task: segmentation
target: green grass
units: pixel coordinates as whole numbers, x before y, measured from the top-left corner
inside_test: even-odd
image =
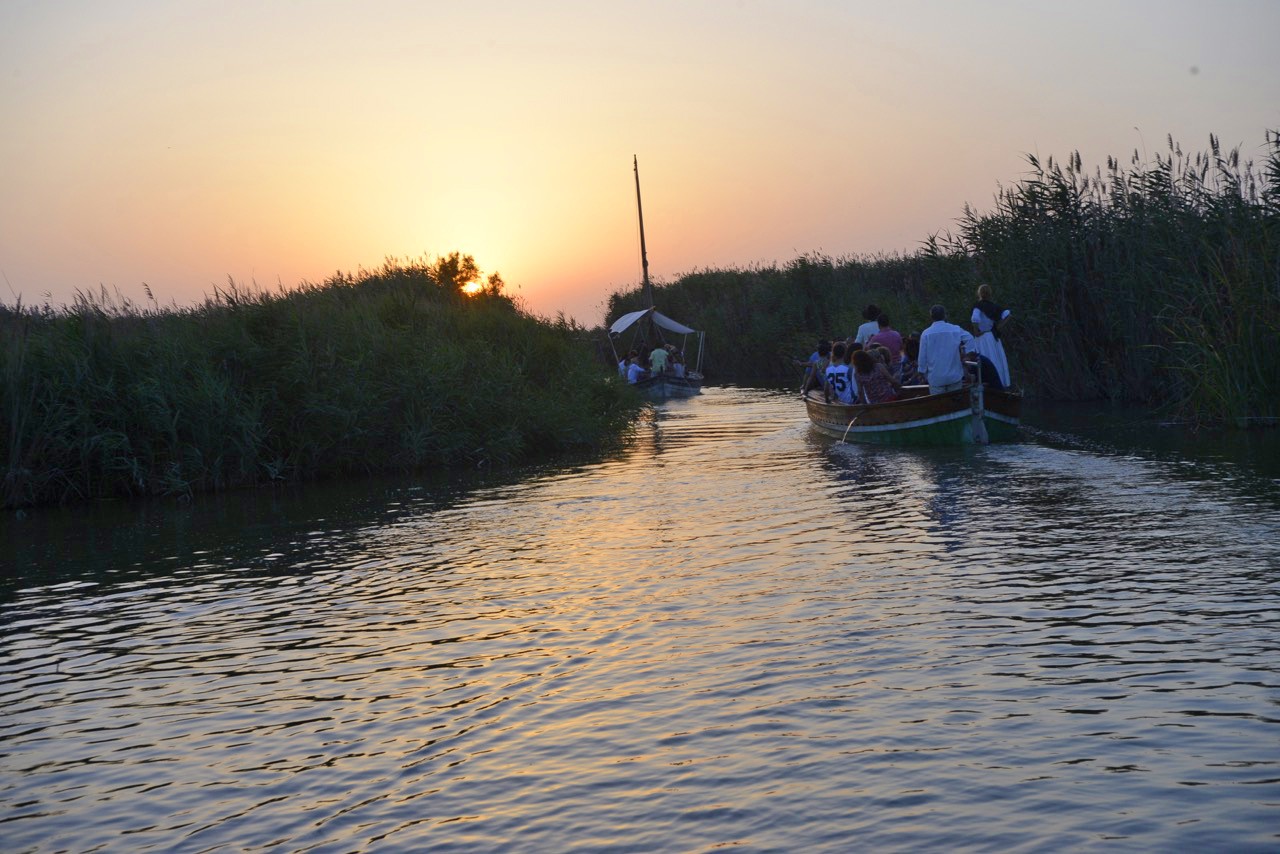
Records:
[[[0,499],[5,507],[135,495],[185,495],[275,481],[389,470],[508,463],[562,450],[605,445],[624,433],[638,400],[596,363],[584,329],[563,321],[551,322],[527,316],[503,295],[496,276],[474,297],[459,291],[476,273],[472,259],[455,255],[434,262],[388,263],[378,271],[344,274],[288,292],[252,291],[231,284],[195,308],[146,308],[102,294],[82,294],[67,308],[0,306],[0,476]]]

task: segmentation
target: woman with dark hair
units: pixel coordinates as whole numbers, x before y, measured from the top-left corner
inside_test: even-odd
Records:
[[[852,358],[858,397],[861,402],[871,404],[887,402],[896,399],[901,388],[898,382],[894,379],[885,363],[864,349],[855,351]]]
[[[1010,386],[1010,374],[1006,355],[1001,339],[1001,330],[1011,312],[993,302],[991,285],[983,283],[977,290],[977,301],[972,309],[971,321],[974,331],[976,352],[990,360],[994,367],[1004,388]]]

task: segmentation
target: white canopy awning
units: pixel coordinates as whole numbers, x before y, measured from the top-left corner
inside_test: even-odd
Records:
[[[696,331],[658,312],[654,309],[647,309],[629,313],[617,319],[610,327],[610,333],[615,335],[623,332],[651,312],[655,324],[661,328],[677,334],[692,334]]]

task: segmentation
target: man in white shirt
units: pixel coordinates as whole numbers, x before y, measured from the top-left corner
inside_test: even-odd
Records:
[[[945,308],[935,304],[931,309],[932,324],[921,333],[918,366],[918,371],[925,376],[930,388],[930,395],[960,389],[963,385],[964,371],[961,352],[974,350],[975,340],[971,334],[960,326],[947,322]]]

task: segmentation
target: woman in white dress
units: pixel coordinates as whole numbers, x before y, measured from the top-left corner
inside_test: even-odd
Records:
[[[988,358],[994,365],[1003,385],[1007,388],[1011,385],[1007,358],[1001,339],[1001,329],[1011,312],[994,303],[992,299],[992,288],[987,284],[983,284],[978,287],[977,296],[978,300],[973,307],[971,318],[975,339],[975,348],[979,354]]]

